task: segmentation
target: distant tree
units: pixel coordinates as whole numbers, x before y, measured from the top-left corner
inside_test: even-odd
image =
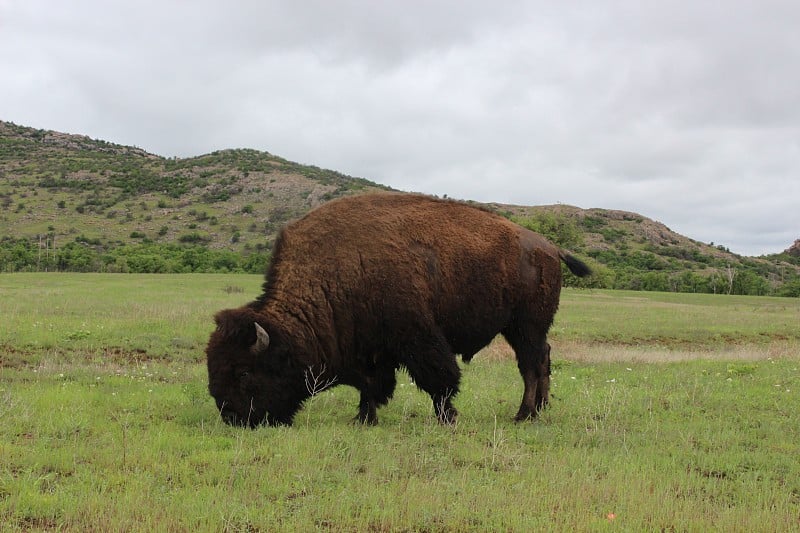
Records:
[[[573,250],[580,248],[583,244],[583,233],[575,220],[569,217],[557,215],[552,213],[540,213],[535,215],[527,217],[511,217],[511,220],[521,226],[543,235],[562,248]]]
[[[78,242],[71,242],[59,248],[56,254],[56,263],[58,270],[62,271],[83,272],[91,272],[99,270],[99,259],[98,254],[88,247]]]
[[[794,279],[796,280],[789,281],[780,286],[776,292],[776,296],[793,297],[800,297],[800,279]]]
[[[735,278],[731,292],[735,294],[746,295],[765,295],[769,293],[770,289],[769,285],[766,279],[749,270],[746,270],[739,273]]]
[[[727,294],[732,294],[735,280],[736,276],[736,269],[729,264],[728,264],[724,272],[727,283]]]

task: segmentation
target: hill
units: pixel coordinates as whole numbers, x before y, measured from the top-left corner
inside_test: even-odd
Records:
[[[261,272],[277,231],[282,225],[326,201],[346,195],[390,189],[367,180],[292,162],[268,153],[247,149],[225,150],[186,159],[160,157],[140,149],[81,136],[35,129],[0,121],[0,271],[32,270],[139,271],[214,271],[237,270]],[[581,209],[569,206],[513,206],[493,204],[489,207],[556,240],[560,244],[592,259],[598,274],[588,282],[596,286],[632,289],[800,295],[800,258],[789,252],[765,258],[746,258],[731,253],[723,247],[700,243],[671,231],[666,226],[638,214],[605,209]]]
[[[519,223],[547,235],[560,245],[591,258],[597,274],[589,281],[597,286],[622,289],[682,292],[694,292],[800,296],[800,257],[794,257],[787,252],[765,257],[745,257],[732,253],[725,246],[702,243],[674,232],[665,225],[636,213],[606,209],[585,209],[564,205],[528,207],[494,205],[493,207]]]
[[[164,251],[152,245],[199,245],[205,248],[242,255],[267,253],[277,231],[284,223],[333,198],[363,192],[389,189],[363,179],[350,177],[334,171],[294,163],[268,153],[251,150],[224,150],[197,157],[182,159],[159,157],[137,148],[122,146],[81,136],[27,128],[0,121],[0,226],[8,248],[11,240],[17,247],[34,240],[39,267],[67,244],[80,242],[81,248],[72,246],[70,251],[79,254],[89,251],[106,253],[137,244]],[[102,268],[124,270],[132,266],[124,261],[107,261]],[[8,254],[0,270],[28,268],[21,264],[10,265]],[[74,270],[76,265],[68,265],[63,261],[50,266]],[[230,254],[217,254],[228,260]]]

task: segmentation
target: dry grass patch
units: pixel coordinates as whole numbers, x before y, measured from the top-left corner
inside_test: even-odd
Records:
[[[774,359],[800,359],[800,342],[791,340],[785,341],[778,341],[762,344],[735,344],[718,347],[682,348],[671,348],[654,345],[622,345],[599,343],[592,343],[570,340],[552,340],[552,356],[554,361],[565,360],[582,363],[609,363],[624,362],[647,363],[664,363],[694,360],[725,361],[760,361]],[[514,360],[514,352],[502,337],[497,337],[492,343],[479,353],[476,357],[494,361]]]

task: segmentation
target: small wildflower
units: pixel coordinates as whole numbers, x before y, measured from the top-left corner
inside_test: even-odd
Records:
[[[610,522],[611,521],[615,520],[616,516],[616,514],[614,513],[609,513],[607,514],[607,518]]]

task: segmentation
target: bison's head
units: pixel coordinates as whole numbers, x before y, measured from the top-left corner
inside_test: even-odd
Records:
[[[270,328],[265,318],[252,309],[241,308],[222,311],[215,316],[217,327],[212,334],[206,349],[210,393],[214,397],[222,419],[232,425],[255,427],[265,422],[271,425],[291,424],[294,414],[304,399],[292,364],[287,355],[288,351],[280,336],[268,333]]]

